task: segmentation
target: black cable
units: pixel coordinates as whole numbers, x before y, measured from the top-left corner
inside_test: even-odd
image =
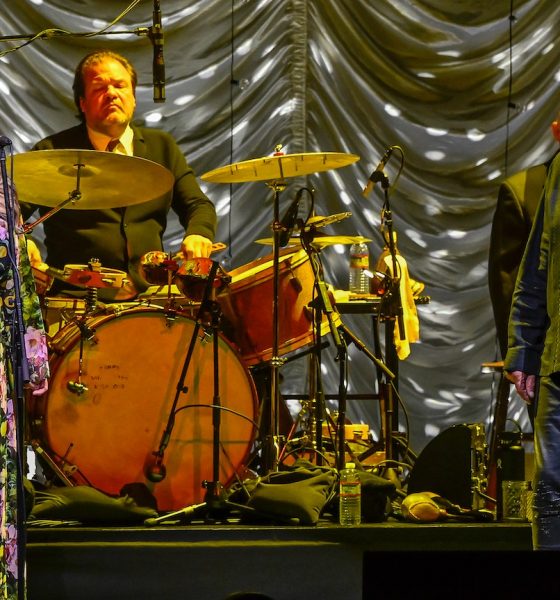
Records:
[[[504,157],[504,173],[506,178],[508,173],[509,149],[509,130],[511,114],[511,109],[516,108],[516,104],[512,101],[513,77],[513,24],[516,19],[515,15],[513,13],[513,8],[514,0],[510,0],[509,29],[509,70],[508,93],[506,121],[506,135]]]
[[[230,44],[230,51],[231,53],[230,66],[230,133],[229,164],[233,164],[233,160],[234,148],[233,144],[234,126],[234,86],[238,84],[234,76],[235,36],[235,21],[234,17],[235,5],[235,0],[231,0]],[[228,223],[228,249],[227,251],[230,262],[232,259],[232,247],[233,243],[232,220],[233,198],[233,183],[229,183],[229,200]]]
[[[0,52],[0,58],[12,52],[19,50],[35,41],[44,39],[48,40],[57,37],[81,37],[86,38],[98,36],[102,34],[107,34],[107,30],[116,24],[121,20],[134,8],[143,0],[133,0],[120,14],[107,25],[98,31],[85,33],[73,32],[57,28],[51,28],[43,30],[34,35],[29,39],[19,45]],[[112,35],[116,35],[129,32],[112,32]],[[138,29],[135,33],[140,34],[142,30]],[[15,38],[20,39],[20,36],[15,36]]]

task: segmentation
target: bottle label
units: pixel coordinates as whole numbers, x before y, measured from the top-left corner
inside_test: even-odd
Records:
[[[368,254],[362,254],[358,255],[354,255],[350,256],[350,268],[360,269],[364,269],[364,270],[369,268],[369,258]]]
[[[354,482],[345,482],[341,483],[340,488],[340,495],[346,497],[360,497],[361,493],[361,485],[359,481]]]

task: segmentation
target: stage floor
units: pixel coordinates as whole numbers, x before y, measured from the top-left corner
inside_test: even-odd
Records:
[[[275,600],[359,600],[378,597],[379,591],[398,599],[413,594],[420,598],[423,591],[437,598],[436,591],[468,590],[470,580],[477,583],[507,556],[517,555],[510,568],[528,567],[527,557],[532,557],[530,524],[526,523],[497,523],[447,522],[416,524],[390,520],[385,522],[346,528],[328,521],[312,526],[260,526],[237,524],[206,524],[109,527],[47,527],[29,526],[27,532],[28,600],[174,600],[179,599],[224,600],[234,592],[257,592]],[[501,575],[496,581],[496,591],[505,591]]]

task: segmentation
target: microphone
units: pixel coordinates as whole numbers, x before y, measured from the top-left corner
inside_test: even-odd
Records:
[[[281,229],[279,239],[279,243],[280,247],[285,247],[288,243],[296,224],[300,200],[305,188],[301,188],[297,193],[294,199],[281,220]]]
[[[68,381],[67,384],[67,389],[71,392],[80,396],[81,395],[89,391],[89,388],[85,385],[77,381]]]
[[[145,469],[145,473],[148,480],[154,483],[158,483],[162,481],[166,476],[166,468],[163,462],[163,453],[154,452],[155,459],[148,464]]]
[[[2,147],[7,146],[12,144],[12,142],[8,137],[4,136],[0,136],[0,147]]]
[[[153,24],[149,32],[149,36],[153,46],[153,100],[156,104],[165,102],[165,69],[163,49],[164,41],[164,36],[161,18],[160,4],[159,0],[154,0],[153,5]]]
[[[367,197],[373,189],[375,185],[381,178],[384,169],[392,154],[394,150],[394,146],[390,146],[386,151],[381,160],[375,169],[370,176],[364,189],[362,193],[363,197]]]
[[[148,459],[145,464],[145,474],[148,480],[154,483],[160,483],[166,476],[166,468],[163,462],[163,460],[165,449],[169,443],[173,421],[170,421],[162,435],[162,436],[158,450],[152,452],[153,459]]]

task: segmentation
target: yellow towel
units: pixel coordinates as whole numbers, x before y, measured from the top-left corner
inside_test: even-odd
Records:
[[[413,295],[411,281],[406,261],[401,255],[397,255],[396,257],[400,274],[400,279],[399,290],[401,299],[403,315],[404,334],[405,339],[401,339],[398,322],[398,318],[395,321],[394,338],[395,346],[398,358],[402,360],[406,359],[410,353],[410,344],[419,341],[419,321],[416,306]],[[390,254],[380,257],[384,263],[386,270],[392,277],[393,274],[393,262]]]

